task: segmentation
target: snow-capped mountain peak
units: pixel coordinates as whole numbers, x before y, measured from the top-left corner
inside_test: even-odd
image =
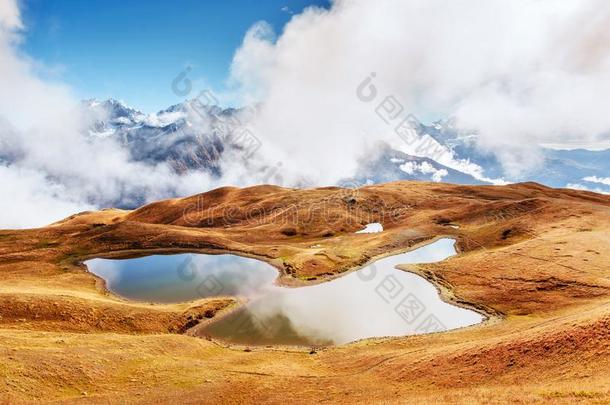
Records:
[[[133,160],[154,163],[164,162],[169,164],[177,171],[204,170],[216,175],[222,174],[223,166],[221,157],[231,151],[239,160],[247,155],[248,142],[256,144],[257,139],[239,139],[237,128],[243,128],[242,121],[247,125],[247,115],[257,110],[222,108],[206,99],[196,98],[179,103],[153,114],[145,114],[115,99],[103,100],[87,100],[82,103],[86,110],[93,118],[89,133],[92,138],[109,138],[128,148]],[[403,128],[403,133],[390,144],[381,144],[372,150],[367,161],[362,161],[354,178],[363,184],[405,179],[475,184],[505,184],[503,167],[498,158],[491,152],[482,152],[477,146],[477,137],[475,133],[461,131],[455,121],[450,119],[436,121],[428,126],[413,116],[409,116]],[[610,173],[609,156],[610,151],[563,151],[545,150],[545,166],[523,178],[507,178],[508,181],[534,180],[554,187],[591,187],[591,179],[604,179],[604,183],[594,183],[606,193],[608,186],[605,181]]]

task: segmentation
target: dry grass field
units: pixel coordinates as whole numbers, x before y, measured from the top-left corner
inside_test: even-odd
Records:
[[[433,183],[397,182],[351,190],[332,188],[298,190],[269,186],[219,189],[187,198],[156,202],[133,211],[111,209],[77,214],[46,228],[0,232],[0,399],[10,403],[38,401],[109,403],[257,403],[316,402],[341,403],[370,402],[467,403],[610,403],[610,197],[581,191],[553,189],[530,183],[501,186],[465,186]],[[174,252],[234,253],[267,261],[279,270],[282,284],[291,287],[327,281],[383,255],[407,251],[442,236],[456,238],[460,254],[441,263],[404,267],[429,279],[439,288],[444,299],[486,313],[490,319],[479,325],[442,333],[396,338],[379,338],[316,350],[294,347],[241,347],[189,336],[188,328],[240,305],[234,297],[223,297],[169,305],[131,302],[106,292],[102,281],[86,271],[83,261],[92,257],[123,258]],[[382,222],[385,231],[377,234],[354,234],[369,222]]]

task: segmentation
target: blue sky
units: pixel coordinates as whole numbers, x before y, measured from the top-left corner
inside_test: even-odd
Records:
[[[230,0],[216,1],[191,0],[171,1],[123,1],[115,0],[93,1],[71,0],[23,0],[21,4],[26,30],[21,50],[43,64],[44,74],[71,86],[79,98],[117,98],[146,112],[154,112],[181,100],[171,92],[171,81],[187,66],[192,66],[191,79],[204,81],[206,86],[220,91],[227,76],[233,54],[250,26],[261,19],[270,23],[278,34],[293,15],[309,5],[329,7],[328,0],[267,0],[258,2]]]

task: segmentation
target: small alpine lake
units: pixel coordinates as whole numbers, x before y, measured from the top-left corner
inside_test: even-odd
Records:
[[[196,329],[196,334],[232,343],[248,345],[295,345],[320,346],[345,343],[369,337],[398,336],[445,331],[479,323],[485,318],[477,312],[443,302],[435,286],[416,274],[398,269],[398,265],[438,262],[456,254],[454,239],[443,238],[409,252],[384,257],[348,274],[320,284],[296,288],[284,288],[273,283],[279,273],[273,266],[258,260],[229,254],[217,255],[193,254],[159,255],[123,260],[93,259],[85,262],[91,272],[105,279],[109,290],[126,298],[143,301],[167,303],[219,296],[237,296],[247,299],[245,305]]]

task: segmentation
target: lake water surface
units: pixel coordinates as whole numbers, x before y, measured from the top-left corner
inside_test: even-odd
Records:
[[[93,259],[86,263],[91,271],[107,280],[110,290],[127,298],[157,302],[174,302],[221,295],[239,295],[249,300],[246,305],[198,330],[199,336],[210,336],[220,340],[249,345],[269,345],[274,344],[315,346],[344,343],[370,337],[393,336],[438,332],[479,323],[484,319],[479,313],[442,302],[434,286],[422,277],[394,268],[400,264],[427,263],[440,261],[456,254],[453,239],[444,238],[410,252],[382,258],[367,266],[337,279],[317,285],[298,288],[283,288],[272,283],[278,273],[273,267],[266,263],[233,255],[199,255],[195,254],[145,257],[140,259],[116,260]]]
[[[254,259],[229,254],[217,255],[191,254],[178,254],[176,255],[156,255],[124,260],[94,259],[85,262],[89,271],[106,280],[107,288],[118,295],[134,300],[163,303],[175,303],[216,296],[252,296],[265,287],[272,285],[278,274],[277,270],[267,263]]]

